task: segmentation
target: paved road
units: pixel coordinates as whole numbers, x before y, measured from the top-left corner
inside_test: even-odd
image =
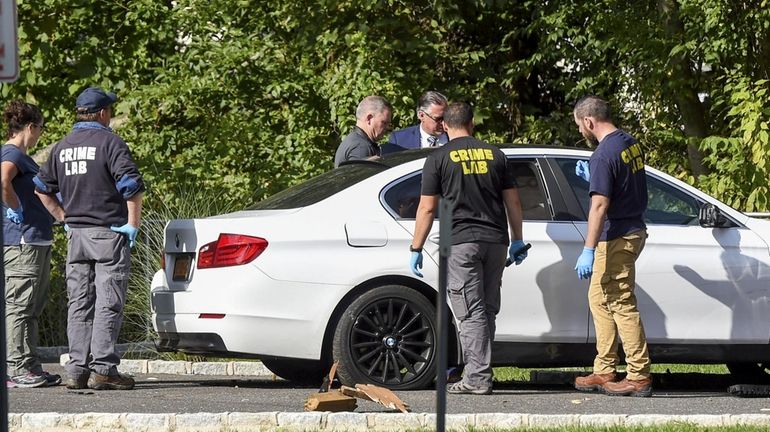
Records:
[[[308,387],[296,388],[285,382],[261,379],[183,375],[164,375],[142,374],[137,376],[137,385],[134,391],[70,391],[63,386],[39,389],[9,389],[10,413],[56,412],[67,413],[102,412],[161,413],[302,411],[305,398],[317,389]],[[764,414],[770,413],[770,398],[739,398],[728,395],[725,390],[730,383],[721,375],[708,376],[698,375],[683,376],[674,374],[655,377],[659,384],[652,398],[611,397],[600,395],[579,393],[564,385],[535,385],[527,383],[513,383],[496,386],[494,395],[488,396],[447,395],[447,413],[483,413],[488,412],[550,414]],[[433,391],[402,391],[396,393],[417,412],[435,412],[435,395]],[[388,412],[386,408],[372,402],[360,401],[357,412]],[[61,368],[54,365],[47,365],[50,372],[60,372]]]

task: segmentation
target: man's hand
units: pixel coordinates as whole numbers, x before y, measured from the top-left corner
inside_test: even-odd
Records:
[[[528,252],[526,250],[518,252],[525,247],[525,243],[521,240],[515,240],[510,243],[508,254],[508,260],[518,265],[528,256]]]
[[[579,279],[590,279],[592,273],[592,269],[594,261],[595,248],[584,247],[582,252],[577,261],[575,268]]]
[[[132,225],[128,223],[124,225],[119,227],[114,226],[110,228],[112,231],[121,233],[127,236],[129,241],[129,245],[132,249],[139,231],[137,228]]]
[[[8,207],[6,211],[6,218],[10,221],[18,225],[22,223],[24,219],[23,214],[23,209],[21,205],[16,209]]]
[[[586,181],[590,181],[590,176],[589,165],[588,161],[580,160],[576,163],[575,170],[575,174],[579,177]]]
[[[419,277],[423,277],[423,276],[419,269],[422,269],[423,263],[423,257],[421,251],[412,251],[411,253],[410,266],[412,271],[415,275]]]

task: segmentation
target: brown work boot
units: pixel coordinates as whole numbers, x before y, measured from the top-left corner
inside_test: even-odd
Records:
[[[130,390],[134,388],[135,382],[133,378],[127,375],[119,373],[115,375],[103,375],[93,372],[92,372],[88,382],[88,388],[95,390]]]
[[[632,380],[624,379],[619,382],[607,382],[602,387],[605,394],[613,396],[623,396],[650,397],[652,394],[652,378],[645,378],[641,380]]]
[[[598,392],[602,390],[603,385],[616,379],[616,374],[614,373],[602,374],[593,374],[582,377],[577,377],[574,384],[575,389],[584,392]]]
[[[87,374],[82,374],[77,376],[73,376],[68,374],[65,376],[64,383],[67,389],[74,389],[72,390],[84,389],[88,387],[89,374],[85,373]]]

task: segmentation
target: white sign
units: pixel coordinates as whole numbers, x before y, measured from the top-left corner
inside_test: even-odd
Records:
[[[16,0],[0,0],[0,81],[12,82],[18,78],[19,69],[18,58],[17,15]]]

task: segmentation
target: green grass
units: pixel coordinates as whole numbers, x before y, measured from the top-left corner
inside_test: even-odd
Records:
[[[581,372],[586,374],[592,371],[592,367],[564,368],[527,368],[505,367],[494,368],[494,380],[498,382],[529,381],[531,371]],[[721,364],[711,365],[666,364],[653,364],[651,368],[652,373],[692,373],[715,374],[725,374],[729,373],[725,365]],[[625,370],[621,367],[620,371]]]

